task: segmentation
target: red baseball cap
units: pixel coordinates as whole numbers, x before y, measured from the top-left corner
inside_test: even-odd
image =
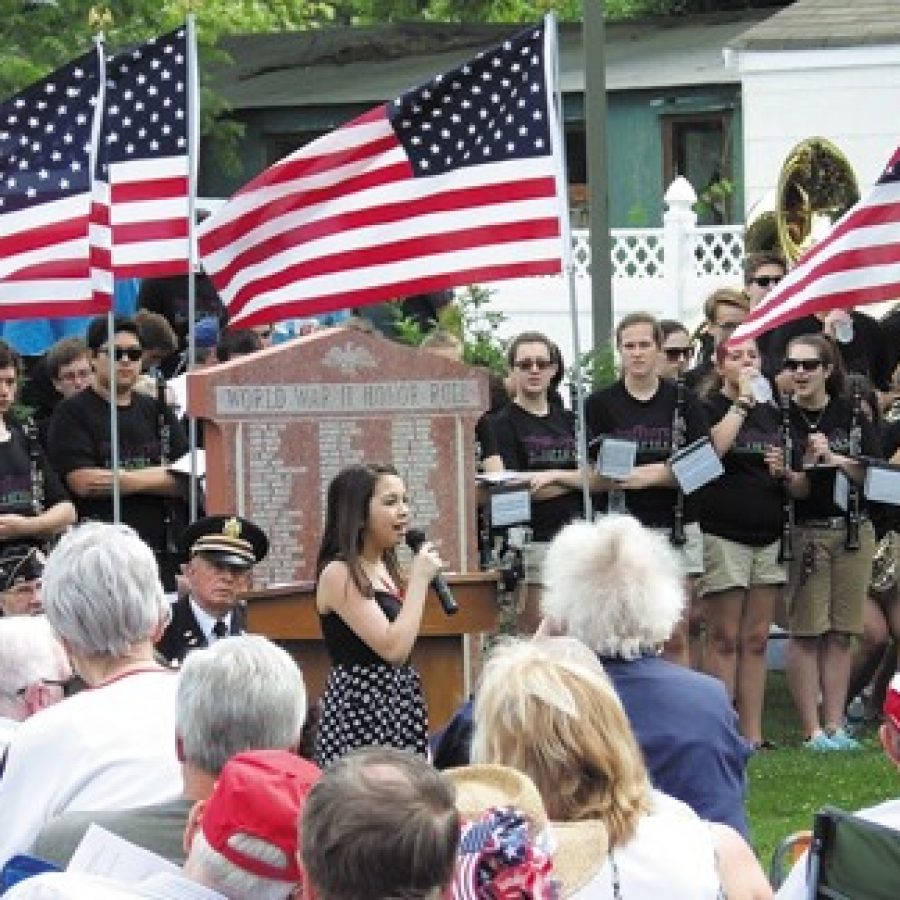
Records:
[[[211,848],[239,868],[261,877],[288,882],[297,882],[301,877],[297,856],[298,821],[305,799],[322,772],[316,765],[284,750],[255,750],[234,755],[224,766],[204,810],[200,827]],[[281,849],[287,858],[284,866],[264,862],[247,855],[230,845],[229,840],[238,833],[251,836]]]
[[[894,674],[886,695],[883,707],[883,712],[885,716],[893,725],[900,732],[900,674]]]

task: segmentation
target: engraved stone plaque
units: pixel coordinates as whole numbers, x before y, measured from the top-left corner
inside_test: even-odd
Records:
[[[265,530],[271,541],[270,555],[253,573],[257,587],[314,579],[328,483],[341,468],[352,463],[392,463],[406,482],[413,524],[441,542],[440,549],[450,571],[477,570],[474,426],[488,402],[486,373],[380,336],[341,328],[324,331],[190,374],[188,381],[188,412],[204,421],[207,481],[207,506],[209,513],[234,512],[251,518]]]

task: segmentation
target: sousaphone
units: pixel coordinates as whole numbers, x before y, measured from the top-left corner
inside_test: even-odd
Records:
[[[859,201],[859,190],[853,169],[844,154],[831,142],[821,137],[810,137],[793,147],[781,168],[773,207],[754,211],[745,229],[745,253],[780,253],[790,263],[795,262],[805,251],[830,230],[831,226]]]

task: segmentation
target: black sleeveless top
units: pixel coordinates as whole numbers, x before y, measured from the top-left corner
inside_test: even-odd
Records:
[[[369,647],[344,621],[336,612],[330,612],[325,614],[319,614],[323,636],[333,665],[338,666],[390,664]],[[387,591],[374,590],[375,601],[389,621],[393,622],[399,613],[402,605],[398,597]]]

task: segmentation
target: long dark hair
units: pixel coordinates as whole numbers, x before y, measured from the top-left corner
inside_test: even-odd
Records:
[[[393,466],[373,464],[369,465],[353,465],[343,468],[330,482],[327,493],[326,519],[317,559],[317,577],[332,560],[342,560],[347,566],[354,583],[362,595],[372,594],[372,584],[361,566],[360,555],[369,518],[369,508],[377,481],[383,475],[399,475]],[[382,557],[395,584],[399,581],[399,568],[394,550],[390,548]]]
[[[819,360],[825,365],[831,367],[831,372],[825,381],[825,387],[829,397],[834,398],[841,396],[845,393],[846,372],[842,359],[832,340],[824,335],[812,333],[793,337],[788,343],[786,350],[786,359],[790,354],[790,347],[799,344],[810,347],[816,351]]]

